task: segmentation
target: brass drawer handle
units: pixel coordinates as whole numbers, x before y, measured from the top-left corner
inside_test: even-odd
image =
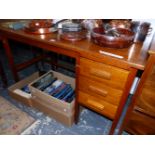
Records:
[[[105,107],[101,104],[93,100],[88,99],[87,102],[91,107],[99,109],[99,110],[103,110],[104,108]]]
[[[110,80],[111,78],[111,73],[107,72],[108,71],[103,71],[96,69],[92,68],[91,70],[90,68],[90,74],[91,74],[98,77],[103,78]]]
[[[91,85],[88,86],[90,87],[88,87],[90,91],[92,91],[98,94],[103,96],[107,96],[108,92],[107,91],[96,87]]]

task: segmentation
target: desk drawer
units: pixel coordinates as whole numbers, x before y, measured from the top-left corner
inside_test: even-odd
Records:
[[[96,97],[90,95],[81,91],[79,91],[78,102],[80,102],[80,104],[89,108],[105,116],[106,116],[111,119],[114,119],[117,108],[118,107],[107,102]]]
[[[80,76],[79,79],[79,90],[94,96],[105,101],[110,102],[110,103],[115,105],[117,106],[119,104],[123,91],[118,89],[113,88],[108,86],[103,83],[100,83],[96,81],[89,79],[83,76]]]
[[[127,80],[128,74],[129,76],[129,71],[115,67],[101,63],[96,62],[83,58],[81,58],[80,61],[80,74],[101,82],[103,82],[108,85],[118,89],[123,89]]]

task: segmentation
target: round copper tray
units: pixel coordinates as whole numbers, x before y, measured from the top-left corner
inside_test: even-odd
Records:
[[[85,39],[87,35],[87,31],[81,31],[77,32],[62,32],[60,33],[60,37],[65,40],[72,41],[79,41]]]
[[[25,27],[24,31],[25,29],[25,32],[33,34],[38,34],[38,35],[42,34],[46,34],[56,32],[57,30],[57,29],[53,27],[47,28],[33,28]]]

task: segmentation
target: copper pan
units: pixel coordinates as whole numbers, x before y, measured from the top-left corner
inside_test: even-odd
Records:
[[[39,23],[37,20],[33,20],[26,26],[25,27],[25,32],[35,34],[39,34],[37,35],[52,33],[57,31],[58,30],[57,28],[58,24],[66,20],[67,19],[63,19],[53,24],[48,21],[50,20],[39,20]],[[36,27],[36,23],[38,24]]]
[[[35,34],[41,35],[39,34],[45,34],[52,33],[57,31],[57,28],[53,27],[49,28],[40,28],[34,29],[26,27],[25,28],[25,32]]]

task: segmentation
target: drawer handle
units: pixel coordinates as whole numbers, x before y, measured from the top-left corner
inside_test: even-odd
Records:
[[[88,87],[90,91],[92,91],[98,94],[103,96],[107,96],[108,92],[107,91],[96,87],[91,85],[88,86],[90,87]]]
[[[90,69],[90,74],[94,75],[95,76],[99,76],[97,77],[104,78],[110,80],[111,78],[111,73],[108,72],[95,69],[91,68],[93,69]]]
[[[100,104],[97,102],[93,100],[88,99],[87,102],[91,107],[96,108],[100,110],[103,110],[104,108],[105,107],[101,104]]]

